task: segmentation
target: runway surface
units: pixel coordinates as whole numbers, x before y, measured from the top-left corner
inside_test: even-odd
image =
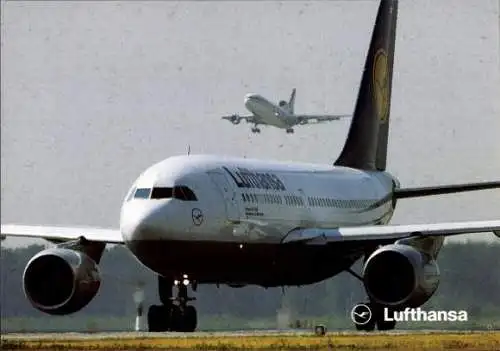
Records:
[[[138,332],[109,332],[87,333],[5,333],[0,337],[4,340],[92,340],[117,339],[147,339],[160,338],[216,338],[239,337],[291,336],[309,336],[314,335],[314,331],[312,330],[252,330],[230,331],[206,332],[183,333],[173,332],[158,333]],[[437,330],[436,330],[395,330],[386,332],[371,332],[371,333],[351,331],[327,331],[327,336],[344,336],[367,335],[409,335],[448,334],[478,334],[491,333],[492,331]]]

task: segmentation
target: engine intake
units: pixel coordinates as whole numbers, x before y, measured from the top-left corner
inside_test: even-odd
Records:
[[[381,247],[372,254],[365,263],[363,275],[365,288],[371,299],[383,305],[397,307],[416,307],[420,306],[428,300],[436,290],[439,284],[439,269],[437,263],[431,256],[419,251],[412,246],[399,244],[393,244]]]
[[[59,315],[71,314],[78,311],[87,305],[96,295],[100,286],[100,276],[97,264],[88,256],[84,253],[70,249],[58,248],[52,248],[39,252],[28,262],[23,275],[23,288],[26,296],[34,307],[48,314]]]

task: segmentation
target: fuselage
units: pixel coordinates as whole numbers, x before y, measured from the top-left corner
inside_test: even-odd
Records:
[[[298,259],[309,259],[302,265],[324,263],[326,258],[332,264],[329,269],[325,268],[318,280],[323,279],[346,265],[350,266],[361,255],[362,247],[345,248],[339,245],[337,258],[332,253],[317,249],[307,250],[284,250],[280,243],[291,230],[303,227],[331,228],[341,226],[368,225],[387,223],[391,218],[394,208],[392,193],[396,181],[390,174],[383,172],[369,172],[348,168],[325,165],[290,163],[200,155],[170,157],[150,167],[135,181],[126,198],[121,210],[120,227],[126,243],[141,262],[158,273],[165,275],[174,274],[177,264],[202,281],[266,285],[294,285],[292,273],[282,271],[295,267]],[[282,275],[283,282],[272,283],[275,279],[259,271],[254,277],[254,269],[267,269],[269,274]],[[219,266],[205,269],[214,264]],[[272,273],[271,266],[277,269]],[[204,274],[210,271],[210,277]]]
[[[246,94],[244,101],[245,107],[252,113],[260,120],[266,124],[274,126],[280,128],[287,128],[291,127],[296,124],[294,117],[288,111],[273,103],[258,94]]]

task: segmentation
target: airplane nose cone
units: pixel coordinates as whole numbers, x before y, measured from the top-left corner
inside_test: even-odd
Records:
[[[244,103],[246,104],[254,98],[255,94],[253,93],[249,93],[245,95],[244,99]]]
[[[144,240],[153,240],[158,238],[165,227],[165,218],[163,208],[163,206],[148,204],[129,204],[122,211],[120,227],[125,242],[130,242]]]

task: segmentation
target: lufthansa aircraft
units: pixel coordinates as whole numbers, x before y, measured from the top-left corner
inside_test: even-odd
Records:
[[[43,238],[58,244],[37,254],[28,262],[23,275],[23,288],[27,298],[35,308],[52,315],[71,314],[85,307],[97,293],[101,280],[98,266],[106,244],[124,244],[139,261],[157,274],[160,304],[151,306],[148,311],[149,331],[195,331],[197,324],[197,313],[188,290],[196,291],[198,284],[256,285],[266,287],[295,286],[316,283],[346,271],[361,279],[373,317],[369,322],[356,328],[367,330],[387,330],[395,328],[395,322],[385,321],[380,311],[387,308],[393,311],[421,306],[432,296],[439,284],[439,271],[436,259],[446,236],[469,233],[492,232],[500,237],[500,220],[423,224],[388,225],[399,199],[500,187],[500,182],[479,183],[403,189],[396,178],[386,171],[392,78],[398,2],[394,0],[381,0],[351,124],[344,147],[333,165],[291,163],[202,155],[186,155],[167,158],[145,170],[133,184],[125,198],[121,209],[119,229],[33,226],[2,223],[1,231],[3,235]],[[360,276],[350,268],[361,258],[364,263]]]
[[[225,116],[221,118],[230,121],[234,124],[239,124],[243,118],[248,123],[253,123],[254,127],[250,130],[254,133],[260,133],[259,124],[273,126],[278,128],[285,129],[287,133],[294,133],[293,125],[305,125],[313,122],[318,123],[329,121],[340,120],[341,118],[350,117],[349,115],[316,115],[294,114],[294,107],[296,90],[295,87],[292,91],[289,102],[282,100],[277,105],[269,101],[260,95],[251,93],[246,95],[244,101],[245,107],[253,114],[249,116],[240,116],[236,114]]]

